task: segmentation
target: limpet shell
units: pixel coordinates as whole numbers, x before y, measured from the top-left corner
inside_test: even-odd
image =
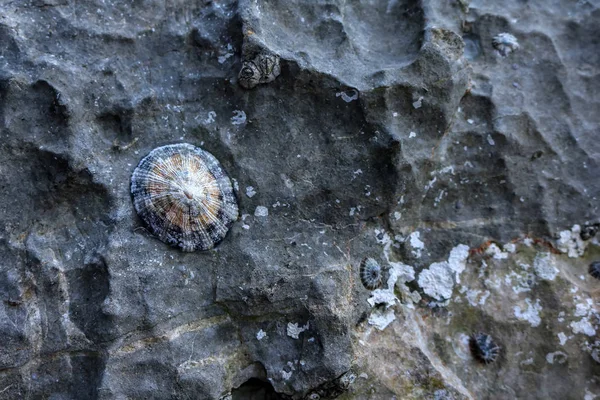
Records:
[[[164,242],[187,252],[211,249],[223,240],[234,221],[238,219],[238,207],[236,198],[229,178],[216,158],[207,151],[186,143],[169,145],[156,148],[140,161],[131,178],[131,192],[135,209],[152,233]]]

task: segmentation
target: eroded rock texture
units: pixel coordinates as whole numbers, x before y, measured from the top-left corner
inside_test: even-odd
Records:
[[[589,265],[600,258],[599,238],[580,233],[599,223],[600,11],[596,2],[386,0],[318,1],[199,1],[25,0],[0,3],[0,330],[0,399],[246,399],[250,398],[443,399],[592,399],[600,395],[599,281],[588,273]],[[152,237],[134,212],[129,191],[130,174],[143,156],[158,145],[189,141],[215,155],[235,182],[241,217],[217,249],[184,254]],[[259,54],[279,55],[281,72],[275,79],[245,91],[237,81],[242,62]],[[501,349],[495,363],[478,363],[469,349],[469,336],[480,331],[492,336]],[[384,267],[384,286],[371,292],[360,283],[359,268],[364,257],[371,257]],[[515,36],[519,49],[501,52],[491,42],[502,32]]]

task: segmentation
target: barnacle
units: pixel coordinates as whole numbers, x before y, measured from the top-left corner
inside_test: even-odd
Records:
[[[595,278],[598,279],[600,279],[600,261],[594,261],[589,265],[589,269],[588,270],[590,275]]]
[[[382,270],[380,265],[372,258],[366,258],[361,262],[360,269],[360,278],[362,283],[364,287],[370,290],[376,289],[380,287],[382,283]]]
[[[520,47],[518,43],[517,38],[511,34],[507,33],[501,33],[493,38],[492,43],[493,47],[504,57],[508,56],[511,52],[516,51]]]
[[[588,240],[594,237],[597,233],[600,227],[600,224],[594,224],[592,225],[587,225],[583,227],[580,233],[580,236],[582,240]]]
[[[185,251],[206,250],[211,249],[225,237],[229,229],[238,216],[238,207],[234,192],[229,178],[215,157],[206,151],[192,145],[183,143],[157,147],[141,160],[131,177],[131,191],[136,211],[152,232],[162,241]]]
[[[470,336],[470,347],[473,354],[476,359],[486,364],[496,361],[500,351],[500,347],[494,342],[491,336],[483,333],[478,333]]]
[[[247,89],[251,89],[260,83],[268,83],[274,80],[280,73],[280,56],[269,54],[259,54],[253,59],[244,61],[238,77],[238,81],[241,86]]]
[[[259,83],[260,79],[260,71],[257,65],[254,62],[250,61],[248,62],[244,62],[240,71],[238,78],[239,84],[243,87],[249,89],[255,87]]]

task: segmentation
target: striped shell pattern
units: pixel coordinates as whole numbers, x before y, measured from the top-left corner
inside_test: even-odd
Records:
[[[131,191],[135,208],[138,214],[154,235],[167,244],[178,247],[187,252],[210,249],[223,240],[232,224],[238,217],[238,207],[231,181],[216,158],[205,150],[186,143],[157,147],[140,161],[131,178]]]

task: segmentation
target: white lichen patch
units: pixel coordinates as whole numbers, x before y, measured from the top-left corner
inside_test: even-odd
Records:
[[[508,243],[503,246],[504,251],[510,253],[514,253],[516,250],[516,245],[513,243]]]
[[[403,283],[414,280],[414,269],[410,266],[405,264],[392,262],[390,264],[389,275],[386,288],[380,288],[371,292],[371,297],[367,300],[371,307],[384,304],[386,309],[395,305],[398,299],[396,297],[394,289],[397,282]]]
[[[596,330],[590,321],[586,318],[582,318],[581,320],[571,322],[569,325],[575,334],[579,333],[583,333],[584,335],[593,336],[596,334]]]
[[[511,271],[504,277],[505,284],[512,287],[513,292],[518,294],[521,293],[531,291],[531,287],[533,284],[534,275],[529,273],[525,271],[519,271],[518,273],[515,271]]]
[[[527,304],[527,310],[522,310],[520,306],[514,306],[513,308],[515,317],[520,320],[529,322],[532,327],[536,327],[540,325],[541,319],[539,312],[543,309],[539,303],[539,299],[536,299],[535,304],[528,297],[525,301]]]
[[[599,396],[591,392],[586,388],[586,392],[584,398],[584,400],[593,400],[597,398]]]
[[[411,252],[416,258],[420,258],[425,246],[424,244],[425,243],[420,240],[420,232],[416,231],[416,232],[411,233],[408,238],[409,243],[412,248]]]
[[[303,326],[299,326],[299,324],[297,323],[288,323],[287,326],[287,334],[288,336],[293,338],[294,339],[299,339],[299,334],[309,329],[309,322],[308,322]]]
[[[371,296],[367,301],[372,308],[378,305],[385,306],[374,308],[368,319],[368,324],[373,326],[379,330],[383,330],[392,322],[396,319],[395,314],[395,306],[400,302],[396,296],[395,291],[396,287],[404,294],[406,294],[406,307],[415,308],[411,301],[415,302],[419,302],[418,293],[414,292],[411,293],[405,283],[415,280],[415,272],[413,267],[399,262],[391,261],[391,247],[398,244],[383,230],[376,229],[375,234],[377,241],[384,246],[383,253],[385,259],[389,265],[388,278],[385,287],[377,289],[371,292]],[[401,237],[397,236],[394,240],[401,241]]]
[[[377,289],[373,291],[372,290],[371,295],[367,301],[373,308],[376,305],[383,304],[387,308],[394,305],[397,299],[393,292],[386,289]]]
[[[469,246],[462,244],[460,244],[451,250],[450,255],[448,259],[448,263],[449,267],[455,274],[456,279],[457,283],[460,283],[460,274],[465,270],[466,266],[466,261],[469,255]]]
[[[265,333],[262,329],[256,334],[257,341],[258,340],[262,340],[262,339],[267,337],[266,331]]]
[[[254,215],[257,217],[267,217],[269,214],[268,208],[264,206],[257,206],[255,210]]]
[[[466,296],[467,300],[471,306],[475,307],[479,305],[483,306],[490,295],[490,291],[486,290],[482,292],[483,291],[475,289],[473,290],[468,290]]]
[[[431,264],[429,268],[424,270],[419,274],[418,283],[425,293],[435,299],[441,301],[445,301],[451,297],[455,283],[460,283],[460,274],[464,271],[469,253],[469,247],[465,245],[461,244],[451,250],[448,261],[440,262]]]
[[[593,301],[591,298],[587,298],[585,302],[576,304],[576,309],[574,315],[578,317],[585,316],[590,316],[590,315],[593,310]]]
[[[596,316],[592,299],[587,298],[585,302],[576,304],[576,309],[574,315],[576,317],[581,317],[581,319],[577,321],[573,321],[569,324],[574,334],[584,334],[588,336],[594,336],[596,333],[596,328],[590,320]]]
[[[540,279],[547,280],[554,280],[556,277],[559,271],[555,266],[556,262],[553,256],[549,253],[542,253],[536,255],[533,263],[533,267],[536,274]]]
[[[508,258],[508,254],[507,252],[503,252],[496,244],[492,243],[486,250],[486,254],[491,256],[495,259],[506,259]]]
[[[451,297],[454,286],[454,280],[452,272],[448,268],[447,262],[443,262],[439,263],[432,263],[429,268],[424,270],[419,274],[418,283],[426,294],[440,301],[445,301]]]
[[[256,193],[256,191],[253,186],[250,186],[246,187],[246,195],[250,198],[252,198]]]
[[[385,230],[381,229],[375,229],[374,232],[377,243],[385,245],[391,244],[391,239],[389,235]]]
[[[565,333],[561,332],[557,335],[561,346],[565,346],[564,345],[567,341],[569,338]]]
[[[376,309],[370,315],[368,321],[369,325],[373,326],[379,330],[383,330],[392,322],[396,319],[393,309],[384,310]]]
[[[559,238],[557,241],[557,248],[562,252],[567,254],[571,258],[575,258],[580,257],[584,254],[587,243],[581,239],[580,234],[581,230],[580,226],[576,224],[569,230],[564,230],[559,233]]]

